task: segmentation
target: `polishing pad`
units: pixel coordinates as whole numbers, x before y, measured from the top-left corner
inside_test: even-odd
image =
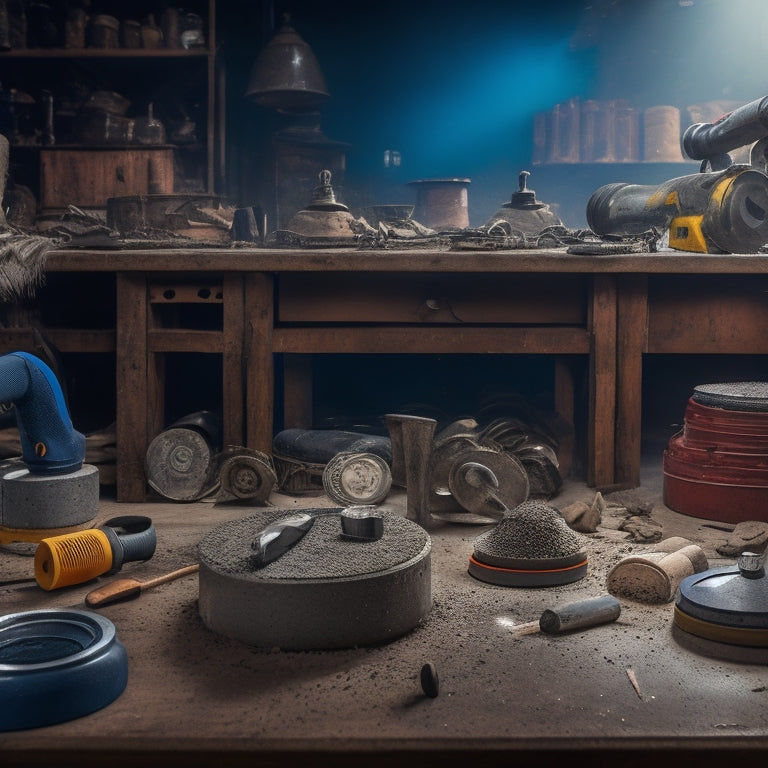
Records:
[[[570,529],[558,511],[543,502],[528,500],[507,512],[497,525],[476,539],[468,570],[469,574],[482,581],[503,586],[549,586],[576,582],[587,574],[587,554],[582,548],[578,535]]]
[[[320,650],[368,645],[389,641],[411,630],[426,617],[431,608],[430,537],[418,524],[391,512],[380,512],[384,533],[376,540],[355,539],[343,533],[342,508],[303,509],[315,519],[310,529],[279,558],[256,570],[250,566],[252,543],[266,527],[296,512],[270,509],[252,517],[226,522],[211,531],[199,544],[199,610],[203,621],[211,630],[254,646],[292,650]]]

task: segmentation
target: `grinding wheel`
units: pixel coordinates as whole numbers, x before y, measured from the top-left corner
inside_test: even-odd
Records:
[[[376,541],[356,540],[343,535],[341,519],[342,507],[304,510],[315,518],[312,527],[280,558],[255,571],[249,564],[252,543],[262,529],[289,514],[287,510],[271,510],[243,519],[226,522],[211,531],[199,544],[199,612],[207,628],[253,646],[294,650],[319,650],[369,645],[390,641],[413,629],[431,611],[431,539],[420,525],[393,513],[382,512],[383,536]]]

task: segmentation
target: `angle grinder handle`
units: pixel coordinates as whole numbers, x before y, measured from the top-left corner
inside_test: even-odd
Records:
[[[154,554],[156,547],[156,532],[152,521],[149,517],[128,515],[112,518],[99,527],[108,537],[112,550],[112,566],[108,573],[112,574],[118,572],[125,562],[142,561],[149,560]]]

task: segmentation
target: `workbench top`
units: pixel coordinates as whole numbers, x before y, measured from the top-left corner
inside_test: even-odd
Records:
[[[230,248],[189,248],[172,249],[102,250],[73,249],[52,251],[47,255],[46,269],[50,271],[145,272],[179,271],[225,272],[238,271],[292,272],[296,271],[409,272],[432,271],[457,272],[562,272],[619,274],[626,273],[759,274],[768,271],[768,254],[696,254],[670,250],[657,253],[638,253],[583,255],[569,254],[565,248],[554,249],[472,250],[330,248],[326,249]]]

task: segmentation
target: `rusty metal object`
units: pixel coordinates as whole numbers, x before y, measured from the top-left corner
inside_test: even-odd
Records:
[[[220,197],[206,194],[148,194],[108,198],[106,213],[107,225],[124,237],[135,238],[155,239],[159,236],[182,236],[196,241],[229,242],[234,209],[232,205],[225,205]]]
[[[337,201],[331,182],[331,172],[326,169],[318,174],[319,184],[314,189],[311,203],[305,208],[296,213],[288,222],[284,230],[278,230],[271,236],[278,244],[295,246],[298,239],[302,245],[322,247],[353,243],[357,234],[354,228],[356,220],[347,206]]]
[[[443,231],[467,228],[469,224],[468,205],[468,190],[471,180],[467,178],[440,178],[415,180],[407,183],[416,189],[417,199],[414,214],[414,218],[426,226],[437,231]]]
[[[386,414],[385,423],[389,432],[392,448],[392,471],[393,481],[405,485],[407,494],[406,517],[427,529],[434,527],[436,521],[430,512],[429,503],[430,474],[429,469],[434,433],[437,422],[431,418],[400,414]]]
[[[527,180],[530,175],[530,171],[522,171],[519,175],[518,183],[519,187],[511,196],[510,202],[503,204],[483,226],[490,232],[496,230],[502,222],[508,223],[512,229],[525,233],[531,234],[540,232],[544,228],[552,226],[562,226],[562,222],[556,214],[552,212],[549,205],[537,199],[535,191],[527,188]]]

